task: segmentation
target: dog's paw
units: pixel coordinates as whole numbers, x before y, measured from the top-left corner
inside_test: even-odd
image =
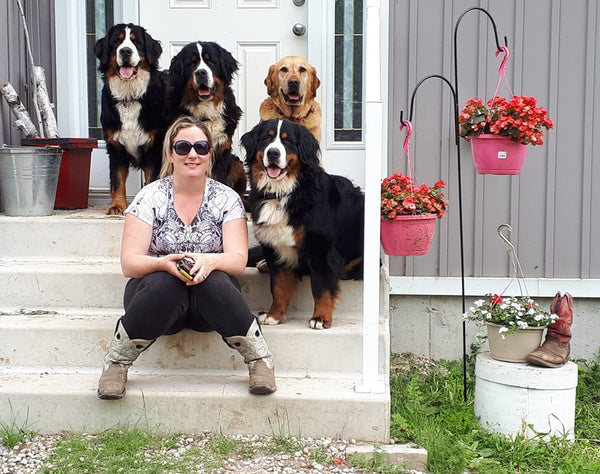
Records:
[[[272,316],[271,316],[266,312],[259,312],[258,315],[258,320],[260,324],[267,325],[275,325],[283,323],[286,319],[285,317],[278,319]]]
[[[320,317],[315,317],[313,316],[309,321],[309,327],[313,329],[326,329],[330,328],[332,324],[332,320],[327,320]]]
[[[267,263],[265,259],[264,259],[257,261],[256,266],[257,270],[262,273],[269,273],[269,268]]]
[[[108,215],[123,215],[124,213],[125,208],[121,208],[120,206],[112,205],[108,208],[108,209],[106,213]]]

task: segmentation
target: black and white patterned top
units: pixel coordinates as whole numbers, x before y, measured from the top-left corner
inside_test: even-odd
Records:
[[[199,253],[218,253],[223,251],[222,225],[230,221],[242,218],[246,219],[246,213],[240,197],[234,190],[223,184],[207,177],[203,201],[198,213],[188,227],[180,218],[174,209],[172,175],[143,186],[125,212],[133,215],[152,226],[153,232],[148,254],[156,256],[182,252]]]

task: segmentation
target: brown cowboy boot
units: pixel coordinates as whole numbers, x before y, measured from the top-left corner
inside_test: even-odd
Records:
[[[247,364],[249,372],[249,392],[255,394],[271,394],[277,390],[274,373],[274,359],[261,332],[260,327],[256,319],[255,319],[249,328],[246,336],[233,336],[224,338],[225,342],[231,347],[237,350],[244,358],[244,362]]]
[[[97,394],[100,399],[121,399],[125,394],[125,387],[127,380],[128,369],[141,353],[151,345],[154,341],[145,340],[141,339],[131,340],[127,334],[122,323],[119,319],[113,339],[110,344],[108,352],[105,357],[105,362],[102,374],[98,384]]]
[[[573,320],[573,301],[572,296],[567,292],[563,298],[559,291],[555,296],[551,304],[550,309],[551,313],[556,314],[560,317],[557,320],[549,325],[545,340],[541,347],[540,347],[526,357],[527,362],[534,365],[545,367],[556,368],[561,366],[568,361],[570,353],[570,342],[572,335],[570,330]]]

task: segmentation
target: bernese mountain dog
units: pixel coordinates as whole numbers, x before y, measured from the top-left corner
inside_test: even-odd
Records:
[[[260,123],[242,136],[241,142],[246,151],[246,165],[248,169],[250,184],[249,200],[255,235],[260,244],[269,269],[271,281],[272,305],[268,312],[259,313],[259,321],[263,324],[278,324],[286,320],[286,311],[301,278],[307,274],[310,278],[314,302],[314,312],[309,322],[311,329],[331,328],[335,302],[340,293],[339,280],[344,279],[362,279],[363,263],[364,194],[345,177],[327,174],[319,163],[319,145],[315,137],[306,127],[284,119],[270,119]]]
[[[182,114],[196,117],[204,121],[210,131],[213,147],[213,164],[212,177],[236,190],[245,201],[246,185],[246,172],[242,162],[232,151],[232,138],[242,113],[236,102],[231,85],[234,75],[238,69],[238,63],[228,51],[215,42],[197,42],[186,44],[173,58],[170,65],[166,99],[168,120],[172,121]]]
[[[130,23],[111,26],[106,36],[96,42],[94,52],[99,61],[98,69],[104,82],[102,91],[100,120],[106,142],[109,159],[111,202],[106,214],[113,215],[122,214],[127,206],[126,191],[126,181],[130,166],[143,170],[146,184],[158,178],[162,159],[162,144],[166,127],[164,115],[164,102],[166,90],[166,71],[159,71],[159,58],[162,53],[162,48],[160,42],[152,38],[143,27]]]

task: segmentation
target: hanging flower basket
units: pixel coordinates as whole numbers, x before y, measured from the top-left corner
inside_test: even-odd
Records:
[[[477,136],[473,136],[469,138],[471,145],[473,159],[478,174],[514,175],[519,174],[524,163],[527,151],[527,145],[516,142],[507,137],[490,134],[482,134]]]
[[[504,57],[498,72],[498,79],[494,96],[485,104],[481,98],[469,99],[459,114],[460,136],[470,139],[474,161],[478,174],[503,174],[510,175],[519,174],[525,158],[527,145],[538,146],[544,143],[545,131],[553,128],[554,124],[545,108],[538,105],[535,97],[514,95],[506,78],[506,65],[509,55],[507,47],[501,47]],[[497,95],[502,79],[506,82],[510,95],[508,99]]]
[[[412,127],[410,121],[404,120],[400,128],[407,127],[408,131],[403,147],[407,160],[409,175],[397,173],[383,179],[381,185],[381,241],[385,254],[392,256],[404,256],[423,255],[427,253],[432,243],[435,227],[435,220],[445,215],[448,203],[442,190],[446,185],[446,181],[438,180],[432,187],[424,183],[417,184],[413,175],[409,152]]]
[[[381,219],[381,240],[383,248],[386,254],[392,256],[412,256],[425,255],[429,250],[433,239],[437,214],[424,214],[422,215],[401,215],[392,220]]]
[[[491,323],[487,323],[487,333],[490,355],[493,359],[508,362],[513,362],[522,363],[526,362],[526,356],[540,347],[542,340],[543,332],[546,326],[538,327],[529,327],[521,329],[517,332],[510,334],[503,334],[501,331],[502,325]]]

